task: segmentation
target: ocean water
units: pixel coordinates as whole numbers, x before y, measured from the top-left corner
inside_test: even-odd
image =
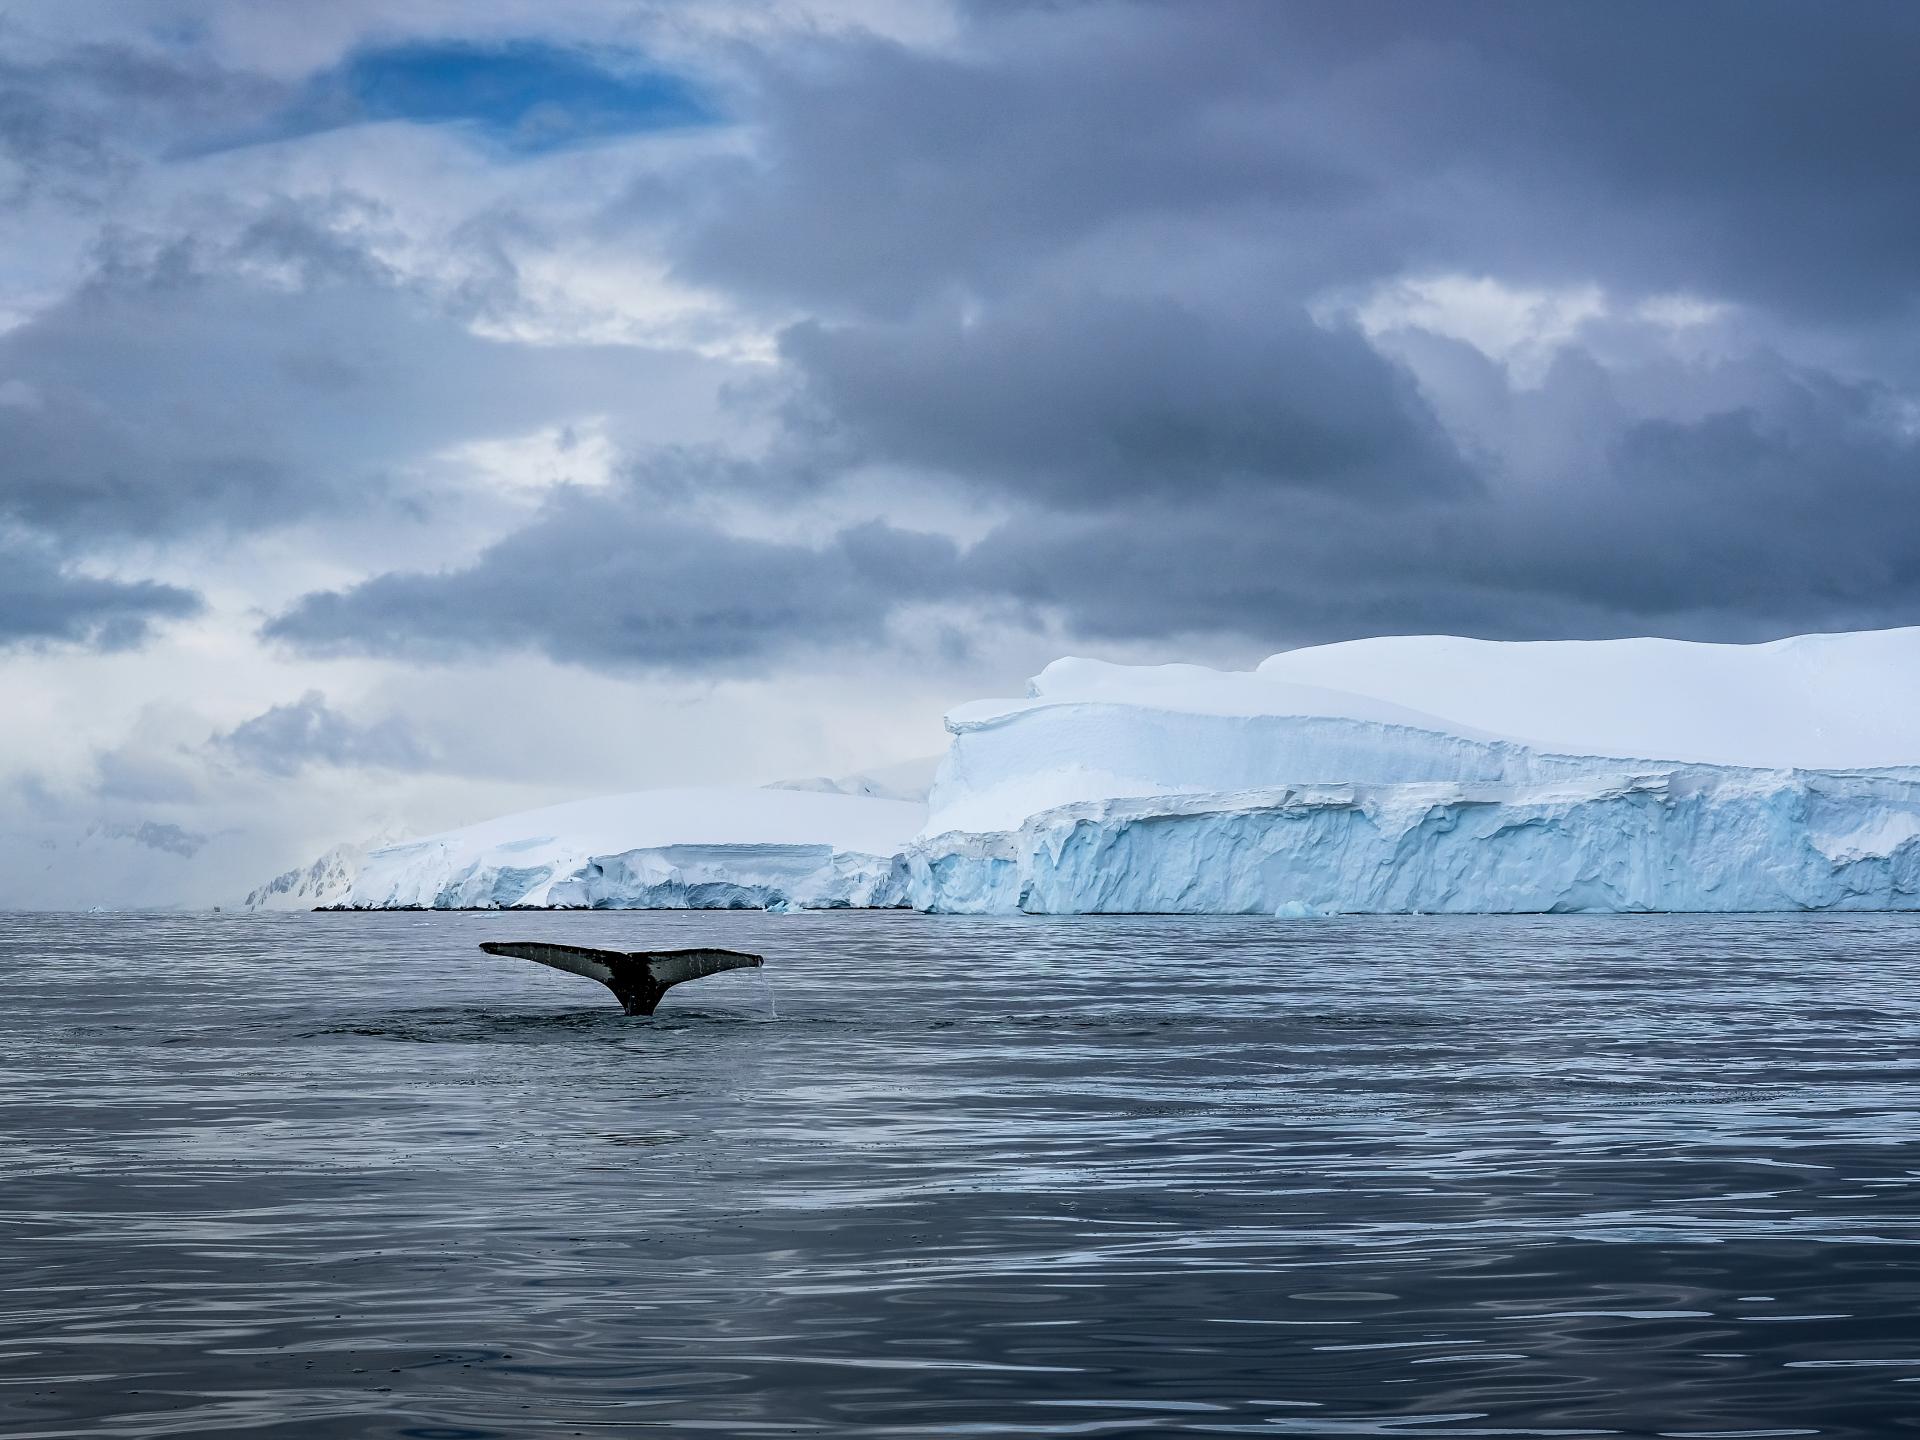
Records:
[[[1895,1436],[1920,1430],[1920,920],[1879,916],[981,920],[890,914],[516,914],[0,917],[0,1436],[53,1437],[912,1436]],[[630,948],[712,944],[763,951],[770,964],[676,988],[653,1019],[627,1019],[598,985],[476,951],[480,939],[521,937]]]

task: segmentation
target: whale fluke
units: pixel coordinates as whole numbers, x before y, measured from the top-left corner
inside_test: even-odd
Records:
[[[764,958],[756,954],[719,949],[690,949],[628,952],[540,942],[482,942],[480,948],[487,953],[525,959],[602,982],[613,991],[628,1015],[652,1015],[669,987],[731,969],[762,966]]]

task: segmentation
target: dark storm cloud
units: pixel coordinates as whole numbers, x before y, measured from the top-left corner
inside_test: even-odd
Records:
[[[5,53],[5,42],[19,38],[0,17],[0,163],[0,193],[15,199],[48,191],[67,200],[99,200],[98,184],[126,175],[140,158],[195,144],[226,128],[264,118],[290,97],[288,87],[269,78],[223,68],[200,57],[117,43],[84,44],[34,58]]]
[[[1856,628],[1920,619],[1920,441],[1886,424],[1885,391],[1798,372],[1784,400],[1766,409],[1735,409],[1691,420],[1647,419],[1586,427],[1579,409],[1546,391],[1520,403],[1595,437],[1558,463],[1502,474],[1487,492],[1420,506],[1357,505],[1339,496],[1238,490],[1209,508],[1161,500],[1099,515],[1033,517],[994,532],[964,562],[972,585],[1062,613],[1078,632],[1114,638],[1236,631],[1257,639],[1309,642],[1385,632],[1457,631],[1505,639],[1645,633],[1752,640],[1800,629]],[[1604,411],[1609,396],[1588,396],[1589,406]]]
[[[700,669],[879,640],[903,604],[1012,605],[1102,638],[1233,634],[1274,641],[1454,628],[1501,636],[1662,632],[1710,637],[1920,620],[1920,460],[1914,434],[1920,193],[1912,156],[1920,11],[1907,4],[1383,3],[1112,3],[966,6],[954,44],[917,48],[844,31],[736,42],[746,143],[648,168],[601,217],[594,245],[668,243],[677,272],[779,330],[778,364],[739,391],[752,443],[701,459],[642,445],[614,490],[565,492],[472,564],[443,573],[396,572],[300,600],[265,631],[299,651],[437,658],[527,648],[582,665]],[[391,274],[323,213],[280,204],[222,248],[188,243],[109,258],[96,282],[0,338],[0,519],[72,552],[122,537],[253,529],[360,506],[408,462],[457,442],[622,411],[705,362],[618,347],[518,346],[475,338],[465,322],[513,297],[515,277],[492,210],[456,233],[480,293],[434,298]],[[1604,289],[1612,311],[1564,340],[1536,386],[1454,339],[1408,329],[1371,340],[1338,316],[1382,286],[1435,274]],[[578,54],[448,43],[440,49],[359,50],[315,84],[353,92],[340,124],[373,112],[380,81],[393,119],[469,125],[505,144]],[[762,532],[787,498],[825,496],[866,466],[1006,517],[970,550],[884,525],[849,530],[818,546],[743,538],[688,517],[716,502],[741,508]],[[1684,359],[1635,305],[1674,293],[1734,305],[1714,344]],[[85,104],[45,121],[31,147],[55,171],[119,153]],[[240,87],[213,106],[255,118],[270,96]],[[182,135],[217,131],[205,112],[164,112]]]
[[[24,392],[29,398],[0,408],[0,450],[8,457],[0,470],[0,515],[41,532],[77,540],[176,532],[188,524],[247,530],[292,519],[329,498],[322,487],[305,483],[283,457],[231,442],[224,444],[215,432],[196,437],[168,423],[162,445],[145,445],[153,432],[81,391],[33,388]]]
[[[652,386],[699,383],[700,361],[632,347],[518,345],[476,336],[436,298],[398,280],[317,210],[284,204],[268,208],[229,243],[204,248],[185,241],[109,249],[88,285],[0,338],[0,517],[72,543],[213,529],[245,533],[381,498],[394,468],[464,440],[507,435],[636,402]]]
[[[1283,305],[1233,317],[1212,316],[1167,300],[1045,294],[1023,296],[971,319],[947,313],[904,324],[791,327],[783,336],[782,354],[802,376],[806,406],[794,417],[849,442],[859,455],[961,475],[1063,503],[1109,502],[1145,492],[1205,493],[1242,479],[1379,496],[1432,496],[1471,490],[1473,479],[1406,373],[1350,330],[1323,328]]]
[[[996,290],[1063,246],[1108,226],[1145,220],[1214,221],[1275,200],[1308,217],[1333,214],[1366,182],[1337,156],[1331,165],[1315,143],[1274,130],[1259,107],[1300,68],[1287,47],[1242,43],[1224,7],[1119,5],[1102,12],[1064,10],[974,31],[958,54],[932,53],[876,39],[842,39],[771,56],[760,71],[765,158],[727,179],[683,231],[681,257],[689,273],[735,288],[804,304],[903,307],[951,283]],[[1256,9],[1243,17],[1255,32],[1268,24]]]
[[[800,63],[774,56],[762,72],[766,154],[684,232],[681,263],[693,274],[803,305],[901,308],[953,284],[991,293],[1074,249],[1132,236],[1149,242],[1133,278],[1153,288],[1179,268],[1181,248],[1238,241],[1267,250],[1274,278],[1296,288],[1363,281],[1407,269],[1459,268],[1517,279],[1599,280],[1641,290],[1685,289],[1853,318],[1913,302],[1920,201],[1908,139],[1920,125],[1911,58],[1920,48],[1920,9],[1888,0],[1832,8],[1772,0],[1688,4],[1466,3],[1204,0],[1200,3],[989,7],[955,50],[936,54],[875,41],[821,44]]]
[[[1776,364],[1741,380],[1766,406],[1718,409],[1694,418],[1633,418],[1598,365],[1566,361],[1536,390],[1506,396],[1513,430],[1545,433],[1557,446],[1522,450],[1524,465],[1488,458],[1482,487],[1410,496],[1222,478],[1198,502],[1185,486],[1135,487],[1111,505],[1028,506],[968,550],[878,524],[845,532],[823,548],[738,540],[688,522],[656,519],[652,485],[569,497],[467,569],[440,575],[386,575],[344,593],[310,595],[266,632],[302,651],[444,658],[492,649],[535,650],[568,664],[700,670],[822,647],[879,641],[902,605],[997,606],[1026,617],[1055,616],[1075,635],[1112,640],[1230,634],[1272,647],[1378,633],[1453,631],[1503,638],[1650,633],[1752,640],[1804,628],[1855,628],[1920,615],[1920,506],[1912,504],[1920,442],[1889,422],[1887,390]]]
[[[536,522],[490,548],[468,569],[436,574],[388,573],[347,591],[310,594],[264,627],[263,635],[307,653],[395,655],[420,660],[439,660],[499,650],[535,650],[562,661],[613,668],[708,669],[777,657],[792,647],[870,642],[882,636],[891,609],[906,598],[951,590],[955,551],[949,542],[873,524],[842,532],[821,548],[737,537],[661,515],[646,487],[629,484],[611,493],[568,491],[550,502]]]
[[[631,346],[524,345],[478,337],[451,303],[393,276],[350,232],[366,218],[348,199],[310,205],[272,203],[223,241],[120,236],[103,245],[88,283],[0,336],[0,523],[53,554],[110,556],[127,543],[207,534],[240,535],[382,508],[419,518],[403,469],[447,447],[710,390],[705,361]],[[42,557],[0,584],[0,639],[59,639],[113,649],[141,642],[149,620],[191,613],[194,597],[168,586],[116,586],[72,576]]]
[[[214,748],[253,768],[272,775],[290,776],[311,765],[412,771],[426,767],[432,760],[430,750],[402,717],[395,715],[368,723],[358,722],[331,707],[321,691],[309,691],[296,701],[274,706],[213,740]]]
[[[790,417],[817,441],[1025,498],[1029,508],[964,559],[965,588],[1055,609],[1080,631],[1117,637],[1227,631],[1306,638],[1453,627],[1491,635],[1614,634],[1650,628],[1711,637],[1920,620],[1920,463],[1909,406],[1920,382],[1912,351],[1887,346],[1920,295],[1920,181],[1908,137],[1920,131],[1920,10],[1890,3],[1822,9],[1795,4],[1223,4],[975,5],[961,44],[936,54],[873,41],[824,45],[803,63],[767,66],[764,158],[680,235],[687,271],[824,317],[789,329],[783,348],[803,398]],[[1293,319],[1317,297],[1446,270],[1522,284],[1602,284],[1620,303],[1675,292],[1743,305],[1748,337],[1813,326],[1820,350],[1893,360],[1889,374],[1854,380],[1761,357],[1751,366],[1646,364],[1644,327],[1595,358],[1573,337],[1540,390],[1515,389],[1500,367],[1439,336],[1402,337],[1401,347],[1466,353],[1422,367],[1420,394],[1336,327],[1310,333]],[[1427,406],[1443,401],[1455,420],[1478,406],[1492,429],[1437,436]],[[1048,298],[1098,292],[1129,297],[1102,316]]]
[[[1920,211],[1911,151],[1902,138],[1920,124],[1920,95],[1911,82],[1911,60],[1920,44],[1920,10],[1894,0],[1816,8],[1786,0],[1728,0],[1674,7],[1648,0],[1605,6],[1553,0],[1530,5],[1407,6],[1402,12],[1427,56],[1464,52],[1468,60],[1432,87],[1415,87],[1404,114],[1405,134],[1424,136],[1459,169],[1506,178],[1521,209],[1527,183],[1544,183],[1540,217],[1571,222],[1563,237],[1527,233],[1554,269],[1575,262],[1589,273],[1645,286],[1698,288],[1756,303],[1866,318],[1874,306],[1911,304],[1920,285],[1913,261]],[[1462,227],[1463,237],[1486,243],[1487,230]]]
[[[0,538],[0,648],[68,644],[107,650],[129,649],[145,641],[156,624],[191,617],[203,608],[200,598],[189,590],[150,581],[125,582],[86,575],[66,566],[44,547]]]
[[[175,823],[143,821],[136,824],[109,824],[100,826],[97,832],[109,838],[127,839],[147,848],[187,859],[191,858],[209,842],[210,836],[187,830]]]

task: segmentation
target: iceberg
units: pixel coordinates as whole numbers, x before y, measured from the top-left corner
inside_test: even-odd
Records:
[[[1920,908],[1920,628],[1733,646],[1653,640],[1511,643],[1404,636],[1287,652],[1240,673],[1187,665],[1140,667],[1069,658],[1047,666],[1020,700],[975,702],[947,715],[951,744],[931,791],[929,823],[908,854],[911,904],[922,910],[956,912],[1387,913]]]
[[[378,849],[367,855],[338,909],[583,908],[742,909],[890,908],[906,904],[905,846],[925,818],[924,804],[866,796],[798,790],[703,787],[654,790],[579,801],[527,812]]]
[[[1920,627],[1731,646],[1656,640],[1513,643],[1442,637],[1390,637],[1283,652],[1246,671],[1062,659],[1044,668],[1020,698],[965,703],[945,716],[950,743],[927,787],[929,762],[760,788],[669,789],[575,802],[323,861],[264,887],[276,904],[329,895],[343,908],[912,908],[935,913],[1252,913],[1301,918],[1344,913],[1920,909]]]

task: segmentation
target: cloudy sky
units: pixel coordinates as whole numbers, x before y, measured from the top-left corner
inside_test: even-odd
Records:
[[[0,34],[0,905],[219,903],[335,842],[611,790],[850,771],[936,751],[945,706],[1005,693],[1058,653],[1247,664],[1279,648],[1385,632],[1739,639],[1920,622],[1920,7],[1902,3],[1484,4],[810,0],[409,0],[280,7],[243,0],[12,0]]]

